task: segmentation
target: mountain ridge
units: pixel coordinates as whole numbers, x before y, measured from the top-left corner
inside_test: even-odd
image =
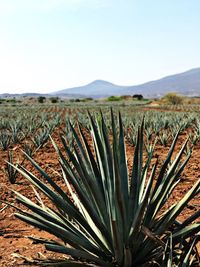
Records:
[[[108,97],[112,95],[128,95],[141,94],[147,98],[158,98],[170,92],[175,92],[182,95],[189,96],[195,96],[200,97],[200,68],[194,68],[187,71],[176,74],[166,76],[159,79],[154,80],[137,85],[124,86],[115,84],[108,81],[98,79],[88,84],[84,85],[56,91],[52,93],[48,93],[44,94],[38,93],[8,94],[0,94],[0,98],[7,97],[32,97],[30,96],[36,97],[42,95],[46,97],[50,97],[55,96],[69,98],[82,98],[86,97],[99,98]]]
[[[106,97],[112,95],[126,95],[141,94],[147,97],[160,97],[170,92],[175,92],[187,96],[200,96],[200,68],[195,68],[187,71],[176,74],[171,75],[155,80],[143,83],[138,85],[128,86],[117,85],[113,83],[103,80],[96,80],[90,83],[85,85],[62,90],[52,93],[59,96],[66,96],[69,94],[75,94],[84,95],[87,97]]]

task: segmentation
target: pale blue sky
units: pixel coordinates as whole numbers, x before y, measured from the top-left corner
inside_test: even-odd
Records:
[[[200,0],[0,0],[0,93],[9,92],[49,92],[75,86],[83,85],[98,79],[103,79],[121,85],[134,85],[200,66]]]

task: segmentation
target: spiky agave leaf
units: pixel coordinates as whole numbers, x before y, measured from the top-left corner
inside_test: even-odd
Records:
[[[196,254],[195,247],[199,239],[196,235],[187,243],[183,238],[177,246],[177,244],[174,240],[172,233],[171,233],[166,243],[165,252],[164,250],[163,256],[162,263],[161,267],[173,267],[171,266],[180,267],[195,267],[199,266],[199,262],[195,262],[196,258]]]

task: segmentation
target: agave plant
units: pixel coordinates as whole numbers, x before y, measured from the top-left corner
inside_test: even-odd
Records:
[[[11,142],[11,138],[10,134],[6,131],[1,131],[0,134],[0,147],[1,147],[3,151],[7,150],[7,149],[9,146]]]
[[[23,146],[23,149],[26,154],[30,156],[33,156],[34,152],[35,152],[32,144],[27,142],[25,142]]]
[[[51,133],[50,130],[51,129],[47,129],[49,128],[45,126],[44,128],[40,128],[38,132],[38,133],[33,135],[32,141],[35,146],[36,149],[39,149],[40,148],[48,141],[50,133]]]
[[[168,147],[167,146],[169,139],[170,135],[169,137],[169,133],[166,132],[168,131],[163,131],[165,132],[160,133],[159,138],[161,143],[164,147]]]
[[[13,159],[13,152],[14,151],[10,150],[8,152],[8,161],[6,162],[5,171],[6,174],[11,184],[13,184],[17,181],[16,180],[18,173],[16,169],[13,165],[14,164]],[[18,166],[18,163],[15,165]]]
[[[158,171],[158,161],[152,166],[153,149],[148,155],[148,159],[143,163],[143,123],[139,128],[133,158],[133,167],[128,171],[123,125],[120,113],[117,126],[113,112],[111,112],[111,127],[112,131],[109,135],[102,113],[96,120],[89,113],[91,137],[93,145],[87,140],[81,125],[76,130],[71,124],[71,128],[74,138],[74,146],[72,151],[68,146],[64,137],[60,137],[67,154],[65,156],[52,140],[59,157],[62,170],[64,185],[68,188],[68,193],[57,185],[49,175],[28,155],[26,156],[43,177],[45,182],[38,178],[22,166],[17,170],[23,175],[38,189],[47,196],[53,204],[54,208],[46,206],[42,201],[36,204],[16,191],[17,200],[30,211],[19,209],[15,215],[25,222],[55,235],[61,242],[34,238],[34,240],[45,245],[46,249],[66,255],[66,259],[42,262],[51,266],[111,266],[128,267],[154,266],[160,266],[169,258],[172,264],[175,256],[172,252],[168,258],[168,247],[166,247],[170,234],[174,247],[184,242],[188,243],[188,237],[196,235],[200,228],[200,224],[194,221],[199,217],[199,213],[182,223],[177,222],[177,218],[192,198],[200,192],[200,180],[195,184],[179,202],[173,204],[167,209],[165,205],[174,189],[180,180],[180,175],[188,161],[191,153],[184,157],[187,139],[173,161],[172,157],[178,137],[177,133],[166,158]]]

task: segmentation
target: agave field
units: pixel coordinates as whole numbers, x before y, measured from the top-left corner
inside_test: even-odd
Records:
[[[151,107],[144,105],[125,103],[63,103],[54,104],[16,105],[0,105],[0,266],[82,266],[145,267],[151,266],[170,267],[200,266],[199,252],[200,212],[200,105]]]

